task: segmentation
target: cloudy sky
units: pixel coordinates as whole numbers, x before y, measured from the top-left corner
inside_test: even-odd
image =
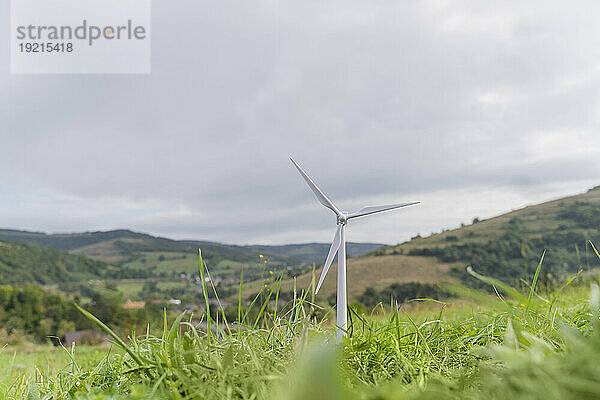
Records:
[[[397,243],[412,236],[454,227],[477,216],[488,217],[534,203],[584,191],[600,182],[600,6],[597,2],[366,1],[175,1],[153,1],[152,20],[152,73],[148,75],[11,75],[8,57],[0,63],[0,226],[54,232],[126,228],[177,238],[191,238],[236,243],[281,243],[332,240],[335,220],[330,212],[318,204],[287,158],[292,154],[340,208],[349,210],[380,203],[420,200],[423,205],[351,222],[347,240]],[[0,54],[9,54],[9,1],[0,2]]]

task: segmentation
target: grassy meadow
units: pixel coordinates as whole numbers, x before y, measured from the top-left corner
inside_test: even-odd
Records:
[[[51,345],[38,345],[24,344],[26,345],[6,346],[0,352],[0,390],[6,397],[10,391],[16,398],[25,393],[19,390],[19,384],[25,384],[30,377],[52,377],[59,380],[61,374],[72,374],[82,370],[91,368],[110,350],[105,346],[77,346],[77,349],[68,349]]]
[[[449,283],[445,288],[457,295],[448,302],[420,299],[401,304],[393,300],[369,310],[351,307],[348,336],[341,345],[335,345],[330,309],[321,308],[313,302],[312,281],[308,290],[297,290],[296,295],[282,310],[269,309],[269,300],[278,301],[279,280],[266,290],[264,302],[239,307],[237,320],[227,320],[224,312],[209,319],[204,315],[181,314],[172,322],[165,319],[161,331],[134,333],[125,341],[87,311],[81,311],[114,339],[112,348],[76,347],[4,348],[0,354],[1,373],[0,396],[9,399],[150,399],[441,399],[565,399],[600,398],[600,370],[597,363],[600,356],[600,291],[595,279],[583,279],[577,274],[552,290],[537,287],[544,268],[541,262],[526,290],[516,290],[500,281],[470,272],[495,290],[495,295]]]

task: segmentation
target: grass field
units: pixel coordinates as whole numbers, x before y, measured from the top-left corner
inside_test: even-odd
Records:
[[[197,257],[192,254],[181,252],[141,252],[136,259],[130,262],[123,264],[124,267],[135,269],[143,269],[152,271],[156,274],[166,273],[169,276],[183,272],[190,274],[197,274],[198,268]],[[258,263],[243,263],[230,260],[220,260],[211,270],[211,272],[220,276],[239,276],[242,267],[248,268],[249,266],[255,267]]]
[[[71,349],[48,345],[29,345],[5,347],[0,351],[0,393],[5,398],[12,396],[16,398],[27,398],[27,394],[34,390],[31,380],[40,380],[49,377],[59,380],[63,377],[73,376],[94,367],[98,362],[112,350],[104,346],[79,346],[70,354]]]
[[[143,240],[127,238],[128,239],[114,239],[108,240],[71,250],[72,253],[78,254],[109,263],[115,263],[122,262],[128,259],[129,255],[122,252],[115,244],[118,240],[129,243],[139,243]]]
[[[394,283],[417,282],[425,283],[448,282],[453,282],[457,280],[448,274],[451,265],[438,262],[433,257],[427,257],[396,255],[385,255],[387,256],[351,258],[347,262],[348,292],[351,300],[362,294],[367,287],[371,287],[375,289],[381,289]],[[319,298],[326,298],[336,292],[337,276],[337,263],[333,262],[327,276],[319,292]],[[300,275],[295,279],[281,280],[281,291],[293,291],[294,285],[298,288],[305,288],[309,286],[312,279],[312,272]],[[260,290],[261,282],[254,282],[245,287],[244,296],[255,294]],[[317,268],[316,273],[317,278],[321,275],[322,268]]]
[[[249,309],[239,308],[237,323],[228,322],[223,315],[210,320],[193,320],[184,313],[170,324],[165,321],[163,333],[132,336],[127,344],[101,322],[89,315],[105,332],[114,336],[115,346],[110,350],[77,346],[71,353],[62,349],[43,347],[18,349],[6,348],[0,353],[1,377],[0,392],[2,398],[27,399],[31,398],[122,399],[340,399],[565,399],[600,398],[600,370],[596,367],[600,354],[600,290],[595,279],[585,282],[574,278],[552,291],[536,290],[540,266],[529,289],[522,293],[492,279],[479,276],[482,281],[495,286],[502,296],[492,295],[451,284],[446,288],[460,297],[447,303],[424,299],[401,305],[391,302],[366,313],[351,309],[348,336],[341,345],[334,345],[334,327],[327,317],[331,310],[321,309],[309,301],[308,296],[296,298],[281,312],[268,311],[268,300]],[[203,321],[212,323],[212,329],[197,329],[193,326]],[[272,290],[271,299],[278,295]]]

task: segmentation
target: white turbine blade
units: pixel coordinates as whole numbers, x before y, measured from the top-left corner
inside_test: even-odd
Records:
[[[372,214],[381,212],[413,205],[421,203],[419,202],[408,202],[410,203],[405,203],[389,205],[379,206],[373,206],[365,207],[354,213],[349,214],[347,218],[348,219],[359,217]]]
[[[337,215],[341,215],[340,211],[337,208],[326,196],[311,179],[295,161],[290,157],[291,161],[297,169],[308,185],[314,193],[321,204],[330,209]]]
[[[315,292],[317,294],[331,265],[336,253],[339,250],[341,242],[341,226],[343,225],[338,225],[335,234],[323,269],[317,286]]]

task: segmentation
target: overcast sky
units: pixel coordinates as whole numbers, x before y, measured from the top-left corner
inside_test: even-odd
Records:
[[[477,216],[488,217],[530,204],[584,191],[600,182],[600,6],[599,2],[363,1],[170,1],[153,1],[151,75],[10,75],[8,58],[0,58],[0,226],[54,232],[125,228],[176,238],[190,238],[236,243],[282,243],[332,240],[335,217],[318,203],[287,158],[293,156],[340,208],[351,211],[370,204],[421,200],[420,206],[351,221],[347,240],[398,243],[412,236],[452,228]],[[0,2],[0,54],[8,55],[9,1]]]

